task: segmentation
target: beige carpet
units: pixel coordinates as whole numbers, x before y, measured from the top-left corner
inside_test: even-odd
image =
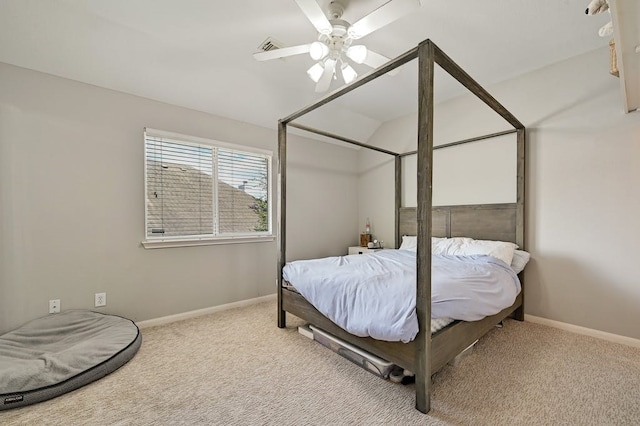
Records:
[[[640,425],[640,349],[623,346],[535,324],[507,321],[503,329],[496,329],[480,340],[473,352],[455,367],[447,366],[435,376],[431,412],[425,416],[414,409],[414,387],[391,384],[363,370],[318,344],[298,334],[295,327],[302,322],[290,316],[287,330],[278,329],[275,324],[275,302],[267,302],[168,325],[144,329],[142,347],[133,360],[116,372],[79,390],[33,406],[0,412],[0,425],[82,425],[115,425],[244,424],[327,425],[331,424],[394,425],[431,424],[466,425]]]

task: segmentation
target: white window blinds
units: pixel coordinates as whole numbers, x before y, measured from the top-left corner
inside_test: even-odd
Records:
[[[191,142],[194,138],[184,136],[185,140],[146,131],[145,136],[146,205],[146,236],[148,240],[177,237],[184,238],[199,238],[232,237],[242,235],[271,235],[271,208],[269,175],[271,159],[270,155],[228,148],[226,143],[216,147],[214,140],[209,144]]]

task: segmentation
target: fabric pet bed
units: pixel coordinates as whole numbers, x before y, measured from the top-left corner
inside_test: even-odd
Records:
[[[142,338],[138,328],[132,321],[121,317],[82,310],[72,310],[34,320],[0,337],[0,411],[32,404],[50,399],[71,391],[103,377],[119,368],[130,360],[137,352],[141,344]]]

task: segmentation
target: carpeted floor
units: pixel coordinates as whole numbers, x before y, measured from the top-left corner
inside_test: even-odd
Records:
[[[266,302],[163,326],[143,329],[143,345],[133,360],[116,372],[79,390],[33,406],[0,412],[0,425],[83,425],[231,425],[238,424],[261,425],[354,425],[636,425],[640,424],[640,350],[527,322],[507,321],[503,329],[495,329],[478,342],[472,353],[455,367],[447,366],[435,376],[432,397],[432,411],[426,416],[414,409],[414,387],[394,384],[376,377],[298,333],[296,327],[303,322],[288,315],[288,329],[282,330],[275,326],[275,302]]]

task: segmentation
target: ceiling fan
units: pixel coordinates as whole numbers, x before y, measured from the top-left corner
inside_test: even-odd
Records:
[[[316,83],[315,92],[323,92],[329,89],[332,79],[337,79],[338,70],[346,84],[350,83],[357,78],[357,73],[349,63],[349,59],[355,63],[377,68],[389,61],[389,58],[370,50],[362,44],[353,44],[353,42],[394,21],[420,7],[420,0],[391,0],[352,24],[341,19],[348,0],[334,0],[329,3],[328,18],[315,0],[295,0],[300,8],[319,33],[318,40],[311,43],[276,49],[257,53],[253,55],[256,60],[262,61],[307,53],[317,62],[307,70],[307,74]]]

